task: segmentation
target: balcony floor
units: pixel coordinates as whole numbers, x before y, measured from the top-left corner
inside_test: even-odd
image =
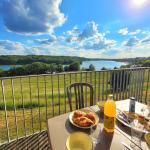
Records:
[[[9,143],[10,144],[2,145],[0,146],[0,150],[51,150],[48,140],[48,136],[47,131],[43,131],[40,133],[38,133],[28,137],[19,139],[17,142],[17,140]]]

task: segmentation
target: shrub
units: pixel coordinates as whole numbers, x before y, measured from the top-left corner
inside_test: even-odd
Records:
[[[94,65],[90,64],[89,67],[89,71],[95,71],[95,69]]]
[[[80,63],[78,62],[74,62],[70,64],[69,67],[69,71],[79,71],[80,69]]]

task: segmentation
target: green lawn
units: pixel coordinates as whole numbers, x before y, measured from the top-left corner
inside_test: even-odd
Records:
[[[106,83],[108,83],[110,75],[110,72],[106,73],[107,72],[95,72],[91,73],[90,72],[86,73],[68,74],[53,75],[34,77],[30,77],[30,80],[28,77],[22,78],[14,78],[13,81],[10,79],[3,80],[5,97],[7,109],[7,118],[8,122],[10,139],[16,138],[16,128],[15,119],[17,123],[19,137],[25,136],[24,127],[26,128],[26,134],[30,134],[37,131],[41,130],[46,129],[46,120],[51,117],[59,115],[69,111],[69,106],[67,97],[65,91],[66,87],[71,83],[78,82],[88,82],[93,84],[95,92],[96,97],[96,101],[101,100],[106,100],[107,96],[110,92],[110,85]],[[2,86],[0,86],[0,139],[0,143],[6,141],[7,137],[4,106],[2,91]],[[121,100],[129,97],[129,90],[124,93],[118,91],[118,93],[113,93],[115,97]],[[147,71],[145,74],[145,82],[143,86],[143,101],[144,99],[147,83],[146,84],[147,77]],[[89,105],[89,96],[87,96],[87,100],[86,104]],[[16,111],[14,108],[14,103],[15,101]],[[150,93],[148,89],[148,97]],[[15,88],[12,88],[12,84],[13,86]],[[14,116],[16,113],[16,118]],[[150,84],[149,87],[150,90]],[[22,82],[22,87],[21,85]],[[24,110],[23,108],[24,105]],[[25,122],[24,120],[25,117]]]

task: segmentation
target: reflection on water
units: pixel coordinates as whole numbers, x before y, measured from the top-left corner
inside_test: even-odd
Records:
[[[121,67],[119,66],[124,65],[128,64],[124,62],[110,61],[106,61],[101,60],[97,61],[83,61],[82,66],[81,64],[81,68],[88,68],[90,64],[94,65],[96,70],[101,70],[101,68],[106,67],[104,68],[113,69],[115,67]]]

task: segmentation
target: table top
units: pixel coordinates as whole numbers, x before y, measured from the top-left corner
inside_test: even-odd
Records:
[[[68,136],[72,133],[76,131],[82,131],[87,133],[88,134],[89,134],[89,130],[80,129],[76,127],[75,127],[70,123],[68,118],[70,113],[68,113],[49,119],[48,120],[48,133],[50,142],[53,150],[67,150],[66,145],[66,141]],[[103,131],[103,119],[100,117],[100,123],[102,131],[101,135],[101,139],[100,143],[95,146],[94,150],[102,149],[103,150],[126,150],[126,149],[121,143],[121,142],[125,142],[129,146],[131,142],[130,129],[127,127],[118,122],[116,122],[116,126],[114,132],[115,133],[106,133],[104,129]],[[129,100],[125,100],[121,101],[117,101],[116,103],[117,109],[121,109],[124,108],[125,110],[127,109],[129,104]],[[99,115],[99,111],[97,106],[92,106],[87,108],[95,112]],[[143,137],[142,142],[142,149],[145,150],[149,150],[149,149]],[[136,107],[138,107],[138,109],[136,109],[136,113],[137,112],[145,105],[140,103],[136,102]]]

